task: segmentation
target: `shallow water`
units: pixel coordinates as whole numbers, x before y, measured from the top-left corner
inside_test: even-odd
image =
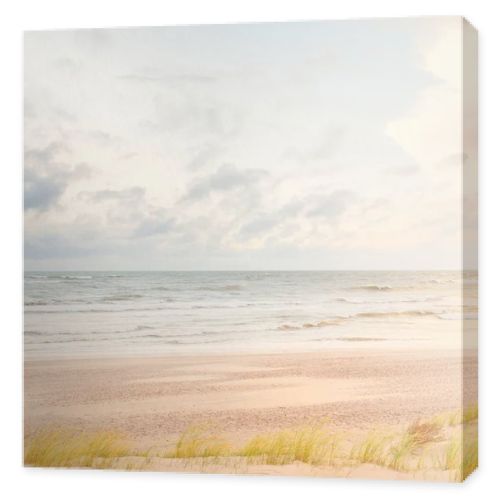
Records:
[[[467,291],[465,316],[474,319],[476,315],[477,280],[475,275],[451,271],[374,272],[307,271],[301,272],[26,272],[24,278],[24,343],[26,356],[138,354],[312,350],[374,346],[412,348],[461,347],[462,280]]]

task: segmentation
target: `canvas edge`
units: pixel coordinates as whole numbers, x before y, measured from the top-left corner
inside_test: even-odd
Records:
[[[472,386],[477,395],[477,364],[473,367],[473,371],[465,372],[465,352],[477,359],[478,349],[478,322],[474,323],[467,322],[466,317],[465,303],[474,303],[477,311],[478,301],[477,289],[475,294],[465,287],[465,273],[469,270],[478,272],[478,141],[478,31],[465,17],[461,17],[462,53],[462,181],[462,271],[463,275],[462,286],[462,414],[467,406],[478,405],[477,396],[471,401],[465,393],[466,381],[471,385],[471,381],[465,380],[469,375],[473,377]],[[461,474],[457,481],[464,481],[477,469],[478,459],[478,437],[477,426],[472,433],[464,433],[465,423],[462,423],[462,439]]]

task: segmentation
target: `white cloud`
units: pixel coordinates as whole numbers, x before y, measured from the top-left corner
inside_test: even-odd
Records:
[[[436,166],[446,158],[461,153],[461,114],[462,110],[461,67],[461,18],[453,18],[446,20],[435,21],[434,29],[419,41],[419,63],[423,69],[434,77],[435,81],[418,92],[415,100],[408,112],[387,124],[387,133],[399,143],[412,157],[418,165],[435,173]]]

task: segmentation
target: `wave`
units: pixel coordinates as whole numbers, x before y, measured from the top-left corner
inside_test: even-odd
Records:
[[[295,326],[287,324],[282,324],[284,325],[280,325],[277,329],[281,331],[290,331],[299,330],[303,328],[300,326]]]
[[[24,311],[25,314],[63,314],[86,313],[113,313],[136,312],[159,311],[164,311],[176,309],[180,309],[173,307],[144,307],[140,308],[127,308],[107,309],[103,308],[75,309],[63,309],[57,310],[51,309],[47,310],[43,309],[27,310]]]
[[[348,318],[339,318],[337,319],[323,320],[315,323],[309,322],[310,323],[305,323],[301,325],[297,325],[283,324],[278,327],[277,330],[284,331],[294,331],[306,329],[326,327],[327,326],[332,326],[340,324],[341,321]]]
[[[344,337],[336,338],[332,339],[331,337],[320,338],[312,339],[312,341],[319,342],[329,342],[333,341],[354,342],[368,342],[387,341],[388,339],[380,337],[357,337],[353,336],[351,337]]]
[[[63,344],[79,342],[92,342],[97,340],[92,338],[86,337],[77,337],[79,338],[62,339],[50,340],[46,340],[35,342],[28,342],[26,343],[30,345],[49,344]],[[106,338],[102,338],[98,340],[100,341],[107,340],[111,340],[113,339]]]
[[[155,345],[186,345],[184,346],[190,345],[197,346],[207,344],[220,344],[230,342],[230,340],[228,339],[211,340],[201,341],[191,342],[193,341],[186,341],[175,339],[167,340],[162,336],[158,336],[162,341],[157,341]],[[141,337],[136,340],[130,340],[130,343],[135,344],[139,344],[143,341],[143,337]]]
[[[378,304],[418,303],[425,302],[435,302],[443,299],[440,297],[430,297],[410,299],[393,299],[385,298],[382,300],[354,300],[341,297],[335,299],[336,302],[351,304],[355,305]]]
[[[153,330],[155,329],[155,327],[148,325],[137,325],[133,331]]]
[[[107,302],[124,301],[141,298],[143,297],[143,295],[137,294],[122,294],[120,295],[113,295],[105,297],[100,301],[103,302]]]
[[[282,324],[277,329],[281,331],[292,331],[315,328],[319,328],[331,326],[337,326],[345,323],[346,322],[358,319],[371,318],[376,319],[381,318],[424,317],[433,317],[441,320],[441,315],[433,311],[417,310],[409,310],[407,311],[392,311],[384,312],[380,311],[368,312],[363,312],[347,316],[339,316],[329,319],[321,320],[317,322],[309,322],[298,325]]]
[[[222,309],[226,309],[230,308],[227,306],[207,305],[205,306],[203,305],[194,305],[189,308],[192,310],[203,310],[207,309],[209,310]]]
[[[408,291],[424,289],[423,285],[434,284],[443,284],[447,282],[442,281],[432,280],[420,282],[420,286],[406,285],[408,286],[398,286],[398,287],[386,285],[365,285],[350,287],[349,290],[358,290],[378,292],[378,291],[385,292]]]
[[[342,337],[335,340],[337,340],[347,342],[373,342],[384,341],[389,340],[385,338],[375,337]]]
[[[38,306],[51,305],[51,302],[49,302],[42,300],[32,300],[30,301],[26,301],[24,302],[24,306]]]
[[[394,288],[390,286],[386,285],[379,285],[371,284],[369,285],[363,285],[352,287],[349,288],[352,290],[358,290],[377,291],[390,291],[394,290]]]
[[[211,310],[220,309],[235,309],[233,308],[242,309],[251,307],[255,307],[255,304],[249,303],[245,303],[247,304],[231,305],[216,305],[212,304],[206,305],[200,305],[196,304],[192,305],[189,309],[194,310],[202,310],[207,309]]]
[[[330,326],[338,325],[344,319],[342,318],[336,318],[338,319],[322,320],[321,321],[314,323],[304,323],[302,326],[303,329],[316,328],[320,328]]]
[[[219,286],[205,286],[199,287],[196,289],[203,291],[239,291],[243,289],[244,288],[240,285],[233,284],[229,285]]]
[[[35,330],[25,330],[24,333],[24,335],[29,336],[33,336],[44,335],[44,332],[39,331]]]
[[[109,335],[113,335],[113,339],[121,338],[115,336],[118,334],[127,334],[150,330],[154,330],[158,328],[157,327],[146,325],[139,325],[134,328],[113,330],[107,330],[101,331],[97,330],[93,330],[86,333],[92,336]],[[57,336],[80,335],[84,334],[84,333],[72,331],[49,331],[29,330],[25,330],[23,335],[32,336],[44,335],[47,336]],[[98,341],[99,340],[106,340],[99,337]],[[94,337],[93,339],[98,340]],[[126,337],[120,337],[123,338],[128,338]]]
[[[422,280],[418,282],[418,285],[407,285],[399,286],[381,285],[375,284],[361,285],[348,288],[350,290],[360,290],[377,292],[379,291],[383,292],[412,290],[416,290],[421,289],[429,285],[447,285],[457,283],[457,281],[453,279],[430,279],[428,280]]]
[[[407,311],[381,312],[365,312],[357,313],[354,317],[364,318],[395,317],[422,317],[424,316],[439,317],[439,315],[433,311],[417,310],[409,310]]]
[[[48,277],[49,279],[70,280],[88,280],[93,279],[93,275],[69,275],[63,274],[65,275],[49,275]]]

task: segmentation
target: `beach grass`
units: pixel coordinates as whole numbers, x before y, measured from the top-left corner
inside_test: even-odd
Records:
[[[289,429],[273,433],[258,435],[250,439],[240,450],[238,455],[251,459],[262,459],[265,463],[275,465],[289,463],[297,461],[312,465],[319,464],[332,464],[338,441],[338,435],[327,431],[322,424],[312,424],[293,429]]]
[[[378,432],[370,432],[366,437],[352,447],[349,457],[352,461],[360,463],[370,463],[378,465],[385,466],[387,461],[386,456],[388,443],[391,438],[391,436]]]
[[[58,430],[36,432],[26,439],[24,461],[26,466],[47,467],[80,467],[134,469],[146,467],[153,459],[178,461],[195,466],[218,463],[227,458],[228,466],[262,464],[277,466],[299,462],[310,466],[354,468],[366,464],[372,464],[401,473],[414,473],[422,471],[448,471],[452,480],[459,481],[465,479],[478,465],[477,406],[460,412],[461,425],[457,426],[455,417],[451,418],[452,414],[440,415],[424,420],[418,420],[401,429],[374,430],[364,435],[358,432],[340,433],[327,421],[255,435],[242,444],[235,446],[208,425],[189,426],[170,447],[164,448],[157,446],[160,451],[133,449],[126,445],[121,436],[112,432],[80,433]]]
[[[463,413],[462,422],[465,424],[473,422],[478,420],[478,405],[476,404],[471,406],[464,409]]]
[[[63,430],[50,430],[38,432],[25,442],[24,464],[29,466],[42,467],[107,467],[111,460],[131,454],[129,449],[124,445],[120,436],[114,432],[84,433],[79,433]]]
[[[421,446],[442,439],[442,430],[444,426],[432,420],[426,421],[417,420],[408,427],[407,432],[409,439],[413,441],[416,446]]]
[[[478,466],[478,438],[477,433],[473,433],[472,435],[466,438],[464,443],[463,450],[461,477],[462,480],[466,479]]]
[[[184,432],[180,436],[175,445],[174,449],[163,454],[163,458],[175,458],[180,459],[201,458],[227,456],[231,451],[231,447],[225,439],[214,433],[206,426],[191,426]]]

